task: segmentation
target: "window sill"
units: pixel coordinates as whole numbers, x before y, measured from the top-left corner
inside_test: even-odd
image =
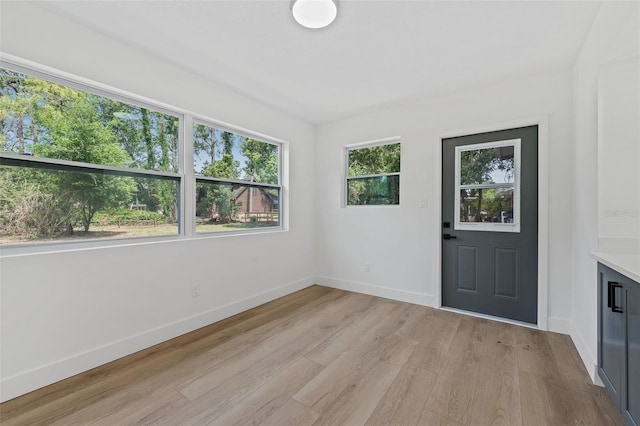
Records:
[[[365,204],[361,205],[344,205],[341,207],[346,208],[375,208],[373,207],[382,208],[399,208],[402,206],[399,204]]]
[[[204,233],[187,236],[182,235],[173,236],[144,237],[121,239],[100,239],[80,242],[76,241],[65,241],[27,244],[21,245],[14,244],[10,245],[0,246],[0,259],[28,256],[62,253],[76,252],[134,246],[139,246],[174,243],[242,236],[288,232],[284,227],[280,226],[263,229],[253,229],[212,233]]]

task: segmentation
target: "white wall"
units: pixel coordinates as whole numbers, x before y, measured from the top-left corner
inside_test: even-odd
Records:
[[[598,78],[598,227],[599,242],[605,239],[609,241],[619,239],[640,241],[640,59],[636,58],[613,62],[600,67]]]
[[[320,283],[433,306],[437,304],[440,267],[437,254],[441,243],[439,216],[441,202],[437,195],[440,136],[448,132],[485,126],[545,115],[549,115],[549,171],[550,187],[549,200],[550,218],[548,263],[548,325],[552,330],[568,332],[571,315],[569,304],[571,299],[569,254],[571,249],[571,193],[572,147],[571,70],[557,70],[529,77],[491,84],[440,97],[428,97],[319,127],[316,133],[316,214],[319,222],[317,236],[317,271]],[[340,208],[342,150],[344,145],[391,136],[402,136],[400,206]],[[363,272],[363,263],[371,263],[371,272]],[[421,199],[427,199],[427,208],[421,208]]]
[[[573,96],[575,147],[573,154],[575,158],[573,203],[574,209],[572,224],[573,233],[572,254],[572,314],[571,335],[590,375],[596,381],[597,349],[597,299],[596,262],[589,254],[598,249],[598,79],[600,68],[606,64],[637,56],[639,51],[640,31],[638,26],[639,16],[638,2],[603,2],[595,21],[573,68]]]
[[[313,148],[313,127],[195,74],[96,33],[91,30],[43,11],[36,6],[18,2],[2,2],[1,51],[52,67],[290,142],[290,219],[288,232],[178,241],[165,243],[10,257],[10,250],[3,250],[0,261],[1,307],[1,399],[5,400],[197,328],[311,284],[314,258],[314,247]],[[190,289],[193,284],[201,285],[200,297],[192,299]]]

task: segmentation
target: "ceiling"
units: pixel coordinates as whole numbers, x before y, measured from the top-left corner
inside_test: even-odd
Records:
[[[137,47],[208,78],[222,83],[311,123],[318,124],[348,117],[411,98],[483,84],[519,75],[569,67],[573,64],[600,6],[600,1],[460,1],[340,0],[338,17],[332,25],[322,30],[310,30],[297,25],[291,17],[288,0],[200,1],[49,1],[44,7],[90,27],[104,34]]]

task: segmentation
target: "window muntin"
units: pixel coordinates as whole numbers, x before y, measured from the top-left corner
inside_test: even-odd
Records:
[[[462,146],[456,147],[455,170],[455,206],[456,216],[454,229],[459,230],[466,230],[504,232],[520,232],[520,139],[509,140]]]
[[[350,206],[363,205],[399,205],[400,173],[400,142],[382,143],[370,146],[346,148],[346,205]]]
[[[194,143],[194,172],[196,176],[196,196],[195,229],[197,233],[217,232],[280,226],[281,187],[280,183],[281,145],[264,141],[200,123],[194,123],[193,133]]]

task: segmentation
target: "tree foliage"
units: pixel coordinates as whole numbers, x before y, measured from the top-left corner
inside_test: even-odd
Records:
[[[278,184],[279,157],[278,146],[229,132],[199,124],[194,125],[194,140],[195,172],[201,175],[226,180],[244,180],[251,182]],[[200,217],[207,217],[210,222],[222,222],[227,223],[233,221],[240,207],[235,200],[238,191],[243,185],[220,182],[200,182],[197,186],[196,215]]]
[[[0,151],[85,163],[171,172],[179,172],[179,121],[176,117],[0,68]],[[96,216],[105,217],[106,212],[121,211],[135,207],[163,217],[163,221],[177,223],[179,207],[177,181],[145,177],[116,176],[98,171],[45,170],[34,162],[31,167],[0,166],[0,233],[18,234],[32,238],[47,238],[81,229],[88,233]],[[247,180],[255,182],[278,183],[278,157],[277,146],[196,123],[194,127],[194,152],[197,159],[194,170],[197,174],[228,180]],[[238,209],[235,200],[237,184],[197,185],[197,211],[213,220],[232,221]]]
[[[169,170],[177,163],[177,119],[166,115],[105,98],[58,84],[6,70],[0,68],[0,114],[2,151],[70,161],[114,166]],[[23,214],[21,219],[9,214],[20,205],[29,205],[28,200],[40,199],[40,207],[49,204],[49,208],[31,209],[32,215],[38,213],[41,217],[57,215],[57,219],[50,222],[66,222],[62,227],[59,223],[45,232],[42,226],[32,234],[37,237],[51,236],[63,228],[69,233],[77,222],[84,231],[89,231],[94,215],[102,209],[141,203],[172,218],[177,217],[177,192],[174,183],[150,179],[110,176],[102,173],[56,172],[33,169],[21,170],[14,167],[3,167],[1,171],[4,182],[11,182],[12,191],[4,190],[0,208],[4,232],[19,229],[34,229]],[[54,208],[46,201],[53,198],[58,208]]]
[[[380,145],[369,147],[349,150],[348,156],[349,164],[349,176],[357,176],[383,174],[400,172],[400,142],[394,144]]]
[[[513,147],[503,147],[461,151],[460,156],[460,185],[487,184],[495,183],[495,178],[502,174],[502,182],[513,182],[514,164]],[[479,222],[483,221],[483,214],[492,220],[496,220],[496,214],[509,210],[508,199],[500,195],[496,189],[469,189],[461,191],[462,221],[470,221]]]
[[[279,155],[277,146],[246,137],[242,145],[242,153],[246,159],[244,170],[245,175],[249,180],[263,183],[278,184],[278,168]]]
[[[348,205],[395,204],[399,204],[399,176],[386,174],[400,172],[400,142],[395,144],[379,145],[363,148],[351,149],[348,153],[348,176],[360,178],[348,179],[347,191]]]

